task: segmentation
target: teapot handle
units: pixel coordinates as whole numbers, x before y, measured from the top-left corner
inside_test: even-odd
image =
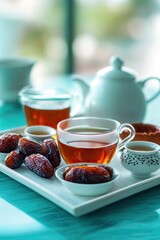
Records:
[[[154,79],[158,81],[159,83],[159,87],[157,91],[148,99],[145,101],[148,103],[155,99],[160,93],[160,79],[156,77],[150,77],[142,81],[138,82],[138,85],[141,85],[139,86],[143,88],[145,86],[146,82],[150,81]]]

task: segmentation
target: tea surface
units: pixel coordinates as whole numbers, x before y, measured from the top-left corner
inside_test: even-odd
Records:
[[[142,146],[137,145],[129,147],[129,149],[137,151],[151,151],[156,150],[152,147],[146,146]]]
[[[75,133],[85,135],[101,134],[111,131],[109,128],[95,127],[87,126],[83,125],[85,126],[81,126],[71,127],[66,129],[67,132]]]
[[[34,130],[36,131],[31,131],[30,134],[37,135],[48,135],[50,133],[46,131],[36,130],[38,131]]]

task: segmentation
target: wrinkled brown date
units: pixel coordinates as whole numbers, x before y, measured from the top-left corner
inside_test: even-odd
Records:
[[[104,167],[100,166],[85,165],[82,165],[78,166],[74,166],[67,168],[66,169],[63,175],[65,180],[68,181],[78,183],[90,184],[107,182],[111,180],[111,177],[109,173]]]
[[[16,149],[17,148],[19,139],[22,137],[20,134],[12,133],[6,133],[0,136],[0,152],[7,153],[8,153]]]
[[[112,168],[109,166],[102,165],[102,167],[106,169],[109,173],[111,178],[112,178],[113,174],[113,168]]]
[[[45,147],[46,151],[46,156],[48,160],[49,160],[53,167],[56,167],[60,165],[61,160],[59,150],[57,144],[54,139],[46,139],[45,141],[44,139],[43,146]]]
[[[53,176],[54,172],[54,170],[51,164],[48,159],[44,156],[40,154],[32,154],[32,155],[25,157],[25,161],[24,162],[27,167],[33,172],[39,176],[45,178],[49,178]]]
[[[11,151],[7,156],[5,159],[5,165],[10,168],[13,169],[19,168],[22,164],[24,161],[24,159],[25,157],[23,153],[19,152],[19,150],[13,150],[15,151]]]
[[[33,141],[29,140],[26,138],[22,137],[19,141],[19,144],[18,145],[20,150],[24,155],[29,156],[29,155],[38,153],[44,155],[45,155],[45,151],[46,153],[44,146],[40,145],[40,144]]]

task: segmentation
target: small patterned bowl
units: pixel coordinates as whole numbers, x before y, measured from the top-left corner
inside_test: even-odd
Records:
[[[132,141],[132,142],[127,143],[125,148],[121,154],[121,163],[125,169],[129,170],[132,174],[134,177],[141,178],[145,178],[150,177],[151,174],[156,171],[160,169],[160,146],[157,144],[152,142],[144,141]]]

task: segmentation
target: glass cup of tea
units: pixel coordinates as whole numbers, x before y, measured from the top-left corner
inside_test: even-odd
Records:
[[[93,117],[80,117],[74,118],[66,119],[58,123],[57,130],[58,145],[62,156],[64,160],[67,164],[75,163],[88,162],[103,164],[108,164],[114,156],[115,152],[123,148],[125,144],[132,140],[135,135],[135,131],[132,125],[127,123],[121,124],[117,121],[112,119]],[[129,135],[124,139],[120,142],[120,134],[125,130],[129,131]]]
[[[19,93],[20,101],[23,106],[28,126],[38,125],[42,125],[49,126],[55,129],[57,128],[57,124],[62,120],[68,118],[77,114],[80,108],[81,103],[80,96],[77,92],[72,93],[67,90],[68,89],[58,88],[50,88],[52,89],[44,88],[39,88],[31,86],[27,86],[23,88],[22,88],[20,92]]]

